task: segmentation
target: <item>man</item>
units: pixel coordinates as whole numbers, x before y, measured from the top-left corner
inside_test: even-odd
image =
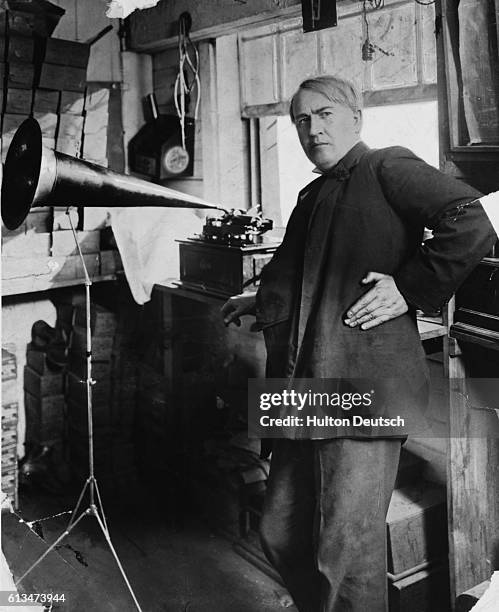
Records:
[[[428,376],[415,318],[415,308],[435,311],[447,300],[494,243],[495,235],[473,189],[441,173],[401,147],[371,151],[360,139],[362,120],[360,95],[352,84],[338,77],[324,76],[304,81],[292,99],[290,112],[302,147],[322,175],[300,192],[282,243],[270,263],[264,268],[257,294],[232,297],[223,307],[225,324],[238,323],[241,315],[254,313],[266,339],[268,377],[397,380],[399,384],[389,391],[392,408],[407,400],[420,407],[426,399]],[[260,527],[263,549],[282,577],[300,612],[384,612],[387,607],[386,578],[386,515],[395,480],[402,438],[375,436],[361,437],[339,427],[326,439],[302,440],[298,435],[274,441],[268,488]],[[422,244],[424,226],[433,229],[433,238]]]

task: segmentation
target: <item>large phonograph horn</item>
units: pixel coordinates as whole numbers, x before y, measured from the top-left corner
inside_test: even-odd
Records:
[[[20,226],[33,207],[48,205],[103,207],[163,207],[225,209],[196,197],[134,177],[117,173],[100,166],[43,147],[41,130],[37,121],[29,117],[17,130],[8,150],[3,175],[1,194],[1,216],[6,227],[11,230]]]

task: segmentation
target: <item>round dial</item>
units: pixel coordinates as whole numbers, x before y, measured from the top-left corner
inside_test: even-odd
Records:
[[[163,161],[164,169],[171,174],[179,174],[185,171],[189,163],[189,154],[181,145],[175,145],[167,150],[164,154]]]

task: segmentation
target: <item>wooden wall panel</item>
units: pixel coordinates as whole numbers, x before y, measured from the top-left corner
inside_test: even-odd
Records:
[[[179,68],[179,58],[178,49],[171,48],[153,56],[153,70],[154,90],[161,113],[175,113],[174,94],[174,87]]]
[[[421,33],[422,51],[421,55],[422,71],[422,78],[424,83],[435,83],[437,80],[437,62],[436,47],[435,24],[435,9],[433,5],[419,7],[419,11],[420,15],[418,21],[421,25]]]
[[[368,11],[369,39],[378,47],[371,62],[362,61],[362,45],[366,38],[366,27],[358,4],[339,4],[338,26],[315,33],[302,34],[301,17],[279,22],[272,26],[262,26],[239,33],[239,48],[241,67],[242,108],[244,116],[260,116],[286,113],[289,99],[302,79],[321,73],[335,73],[354,80],[369,96],[370,103],[385,103],[388,95],[395,100],[426,99],[434,93],[431,87],[436,83],[436,50],[434,29],[434,7],[418,5],[411,0],[387,0],[384,9]],[[377,102],[372,100],[372,93],[379,94]]]
[[[266,27],[241,35],[239,43],[240,49],[241,83],[244,103],[250,105],[271,104],[279,101],[278,63],[281,59],[278,55],[278,38],[275,34],[275,27]]]
[[[321,72],[334,73],[346,78],[354,80],[359,87],[364,88],[364,82],[365,64],[362,60],[361,56],[361,52],[363,40],[362,31],[362,19],[360,15],[353,15],[341,19],[337,28],[329,28],[320,33],[321,43]]]
[[[130,30],[130,42],[132,50],[151,50],[162,46],[163,42],[178,36],[178,19],[181,13],[188,11],[192,18],[192,34],[194,38],[201,32],[205,32],[205,38],[215,36],[214,32],[209,30],[215,28],[222,29],[224,24],[229,24],[242,20],[260,19],[264,16],[279,16],[294,6],[299,10],[300,0],[253,0],[249,2],[245,0],[206,0],[202,2],[198,0],[161,0],[157,6],[153,8],[134,12],[128,19]]]
[[[302,19],[290,21],[281,32],[280,39],[281,77],[281,90],[280,97],[286,99],[290,98],[304,79],[314,76],[320,72],[319,62],[318,35],[313,32],[304,34],[302,30]]]
[[[384,10],[369,13],[370,31],[370,37],[375,43],[390,55],[386,55],[380,51],[376,51],[373,61],[369,64],[370,70],[370,89],[379,89],[408,86],[417,84],[417,71],[415,2],[397,7],[389,6]]]

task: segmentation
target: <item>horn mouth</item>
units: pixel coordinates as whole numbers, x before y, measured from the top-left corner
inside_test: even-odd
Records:
[[[1,216],[6,227],[10,230],[14,230],[20,226],[28,214],[34,199],[39,180],[42,160],[42,136],[40,126],[34,118],[29,118],[20,125],[9,147],[4,168],[1,192]]]

